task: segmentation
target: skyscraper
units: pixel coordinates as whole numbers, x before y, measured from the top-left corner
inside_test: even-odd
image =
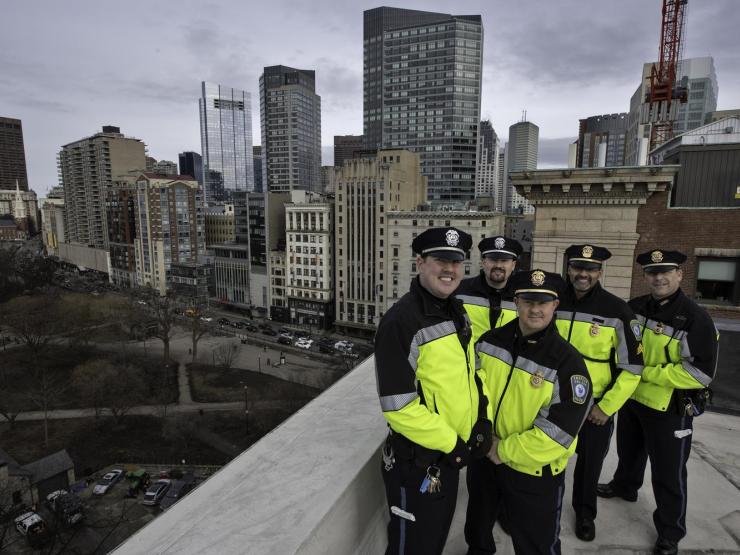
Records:
[[[334,160],[333,165],[336,167],[341,167],[345,160],[349,160],[353,158],[355,152],[363,150],[363,135],[343,135],[345,136],[334,135]]]
[[[507,150],[506,161],[506,176],[510,171],[531,170],[537,169],[539,126],[525,120],[509,126],[509,140],[506,146]],[[507,212],[533,213],[534,209],[511,185],[507,184]]]
[[[428,178],[428,200],[435,204],[453,204],[472,199],[475,193],[477,135],[480,107],[483,30],[480,15],[463,16],[381,7],[364,12],[364,134],[367,148],[406,148],[421,155],[422,171]]]
[[[203,186],[203,171],[202,158],[199,153],[190,151],[179,153],[179,174],[181,175],[194,177],[201,187]]]
[[[202,82],[202,96],[199,100],[201,139],[201,146],[205,200],[207,204],[215,204],[230,201],[232,191],[254,191],[254,182],[252,148],[251,95],[247,92],[213,83]]]
[[[716,110],[718,91],[717,79],[712,56],[680,60],[677,70],[677,85],[686,86],[688,93],[687,103],[674,102],[673,105],[677,111],[673,129],[674,136],[683,133],[704,124],[707,114]],[[631,99],[625,142],[625,165],[630,166],[640,165],[640,139],[650,139],[650,125],[643,122],[650,106],[645,102],[650,89],[650,76],[653,62],[643,64],[641,81]]]
[[[603,149],[604,165],[608,167],[623,166],[628,117],[628,113],[618,113],[591,117],[579,120],[579,133],[577,147],[576,167],[599,167],[599,150]]]
[[[64,189],[66,238],[68,242],[105,250],[109,249],[105,205],[107,190],[115,179],[135,170],[143,170],[146,164],[144,143],[138,139],[125,137],[120,132],[120,128],[113,126],[103,126],[102,132],[62,146],[58,159],[61,184]]]
[[[476,198],[481,197],[494,197],[494,209],[503,211],[501,204],[501,195],[498,189],[498,171],[500,142],[496,133],[489,120],[480,121],[480,129],[478,139],[478,161],[476,175],[476,190],[475,194]]]
[[[259,80],[263,165],[263,179],[269,193],[289,192],[293,190],[318,190],[320,186],[321,148],[321,98],[315,92],[315,72],[280,65],[265,68]]]
[[[21,120],[4,117],[0,117],[0,190],[14,190],[16,186],[16,180],[21,191],[28,191],[28,182]]]
[[[265,188],[264,186],[263,173],[263,160],[262,145],[255,145],[253,148],[254,176],[254,192],[263,192]]]

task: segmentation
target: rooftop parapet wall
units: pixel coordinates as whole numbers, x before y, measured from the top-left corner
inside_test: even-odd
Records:
[[[532,266],[563,274],[565,267],[565,250],[572,244],[590,243],[608,248],[613,256],[604,266],[603,284],[607,289],[624,299],[629,299],[636,244],[640,237],[637,230],[638,210],[653,193],[669,191],[679,167],[672,165],[610,168],[584,168],[518,171],[509,173],[512,184],[535,208],[532,255]]]

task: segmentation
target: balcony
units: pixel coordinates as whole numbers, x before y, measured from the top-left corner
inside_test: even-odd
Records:
[[[380,471],[379,449],[387,431],[377,397],[373,361],[371,357],[204,483],[191,494],[127,540],[114,551],[115,555],[174,554],[180,555],[221,554],[336,555],[384,553],[386,510]],[[734,440],[740,433],[740,418],[710,413],[694,420],[695,439],[689,463],[688,535],[680,544],[682,551],[737,553],[740,548],[740,444]],[[651,516],[655,503],[649,486],[642,489],[637,503],[608,500],[600,500],[596,541],[586,545],[573,535],[574,516],[570,504],[572,461],[566,479],[561,538],[563,553],[585,553],[618,554],[649,552],[655,540]],[[466,502],[465,479],[461,479],[457,509],[445,555],[464,554],[466,549],[462,533]],[[497,527],[493,530],[501,554],[514,553],[509,539]],[[616,465],[616,450],[613,444],[601,477],[610,477]]]

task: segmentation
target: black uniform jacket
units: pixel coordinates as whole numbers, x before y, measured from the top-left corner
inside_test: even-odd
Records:
[[[667,411],[674,400],[676,391],[703,389],[709,385],[716,373],[718,349],[718,333],[711,318],[705,310],[690,299],[680,289],[665,300],[657,301],[650,295],[635,298],[629,302],[642,327],[642,341],[644,352],[644,368],[641,381],[632,397],[640,403],[660,411]]]
[[[426,449],[444,453],[451,452],[460,437],[464,442],[469,438],[472,427],[479,417],[479,405],[484,415],[486,410],[482,389],[476,382],[475,356],[469,323],[461,302],[453,297],[443,300],[436,298],[422,287],[417,276],[412,282],[409,292],[393,305],[380,322],[375,340],[375,359],[378,390],[382,411],[393,432]]]

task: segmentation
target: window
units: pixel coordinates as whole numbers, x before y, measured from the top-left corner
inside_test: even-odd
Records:
[[[722,304],[738,304],[740,290],[737,286],[737,273],[738,259],[703,259],[699,258],[697,279],[696,298],[701,301]]]

